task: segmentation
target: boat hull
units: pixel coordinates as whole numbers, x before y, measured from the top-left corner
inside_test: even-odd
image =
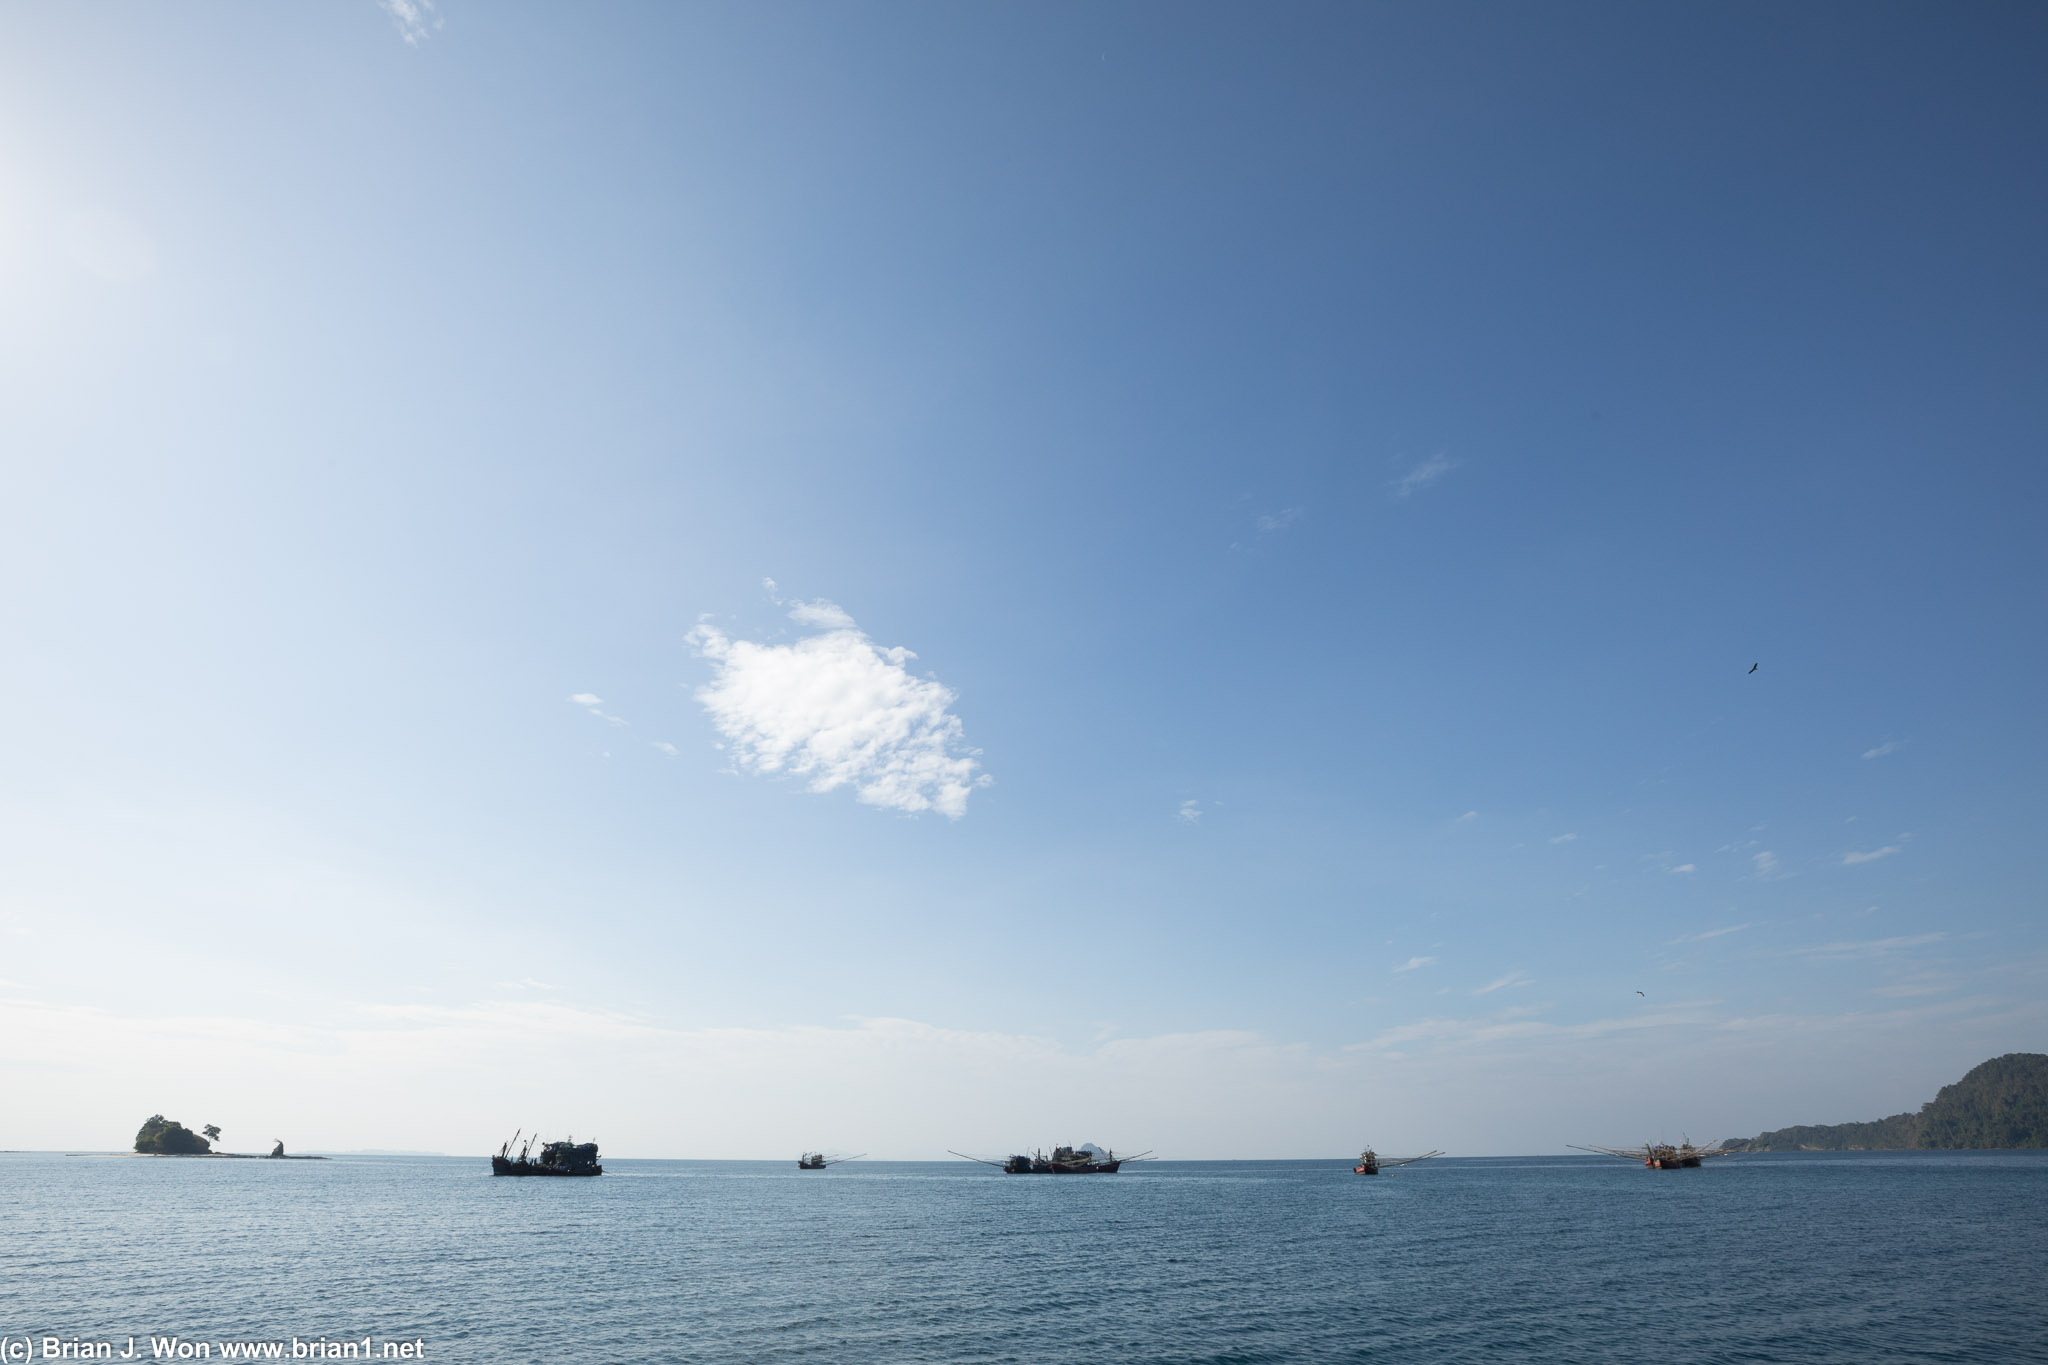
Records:
[[[1011,1165],[1005,1167],[1005,1174],[1035,1174],[1058,1175],[1087,1174],[1113,1174],[1118,1172],[1121,1163],[1117,1161],[1065,1164],[1043,1163],[1032,1163],[1028,1165]]]
[[[575,1169],[547,1165],[524,1160],[513,1160],[502,1157],[492,1157],[492,1176],[505,1176],[584,1177],[601,1175],[604,1171],[601,1165]]]
[[[1084,1166],[1056,1166],[1043,1169],[1014,1170],[1006,1172],[1012,1174],[1039,1174],[1062,1175],[1085,1174],[1116,1174],[1121,1163],[1116,1161],[1108,1163],[1090,1163]]]

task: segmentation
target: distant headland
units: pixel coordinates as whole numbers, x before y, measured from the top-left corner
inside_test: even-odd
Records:
[[[1917,1111],[1865,1122],[1791,1127],[1765,1132],[1750,1140],[1731,1140],[1723,1145],[1730,1151],[2040,1149],[2048,1146],[2048,1053],[2010,1053],[1979,1064]]]

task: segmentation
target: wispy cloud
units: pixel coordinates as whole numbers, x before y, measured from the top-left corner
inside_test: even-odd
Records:
[[[1407,1097],[1390,1098],[1382,1058],[1225,1030],[1103,1038],[1081,1047],[1030,1034],[963,1031],[902,1019],[857,1017],[840,1024],[678,1027],[545,994],[499,989],[494,998],[465,1005],[357,1006],[330,1020],[282,1023],[250,1017],[128,1016],[74,1004],[47,1005],[0,996],[0,1035],[65,1073],[72,1088],[38,1109],[64,1111],[73,1097],[102,1092],[195,1091],[220,1073],[277,1075],[261,1098],[261,1114],[284,1115],[282,1131],[314,1131],[328,1147],[370,1146],[377,1140],[375,1117],[330,1116],[332,1096],[376,1086],[421,1100],[408,1108],[409,1143],[464,1151],[461,1134],[489,1130],[499,1112],[468,1094],[503,1095],[538,1069],[573,1076],[577,1092],[632,1096],[641,1103],[607,1121],[605,1147],[620,1155],[742,1157],[771,1150],[822,1104],[871,1141],[869,1150],[903,1160],[933,1157],[932,1133],[960,1129],[962,1149],[999,1151],[1030,1117],[1064,1105],[1092,1112],[1143,1113],[1146,1132],[1164,1132],[1178,1156],[1315,1155],[1330,1134],[1357,1132],[1365,1093],[1374,1096],[1380,1126],[1399,1126]],[[41,1148],[74,1145],[62,1128],[24,1128],[10,1112],[9,1140]],[[1285,1132],[1310,1134],[1275,1150],[1275,1125]],[[468,1076],[473,1086],[448,1088],[448,1075]],[[1430,1075],[1424,1090],[1444,1086],[1442,1075]]]
[[[964,815],[971,791],[993,780],[977,772],[979,751],[966,746],[961,721],[949,711],[957,695],[934,679],[914,677],[905,665],[918,656],[903,647],[878,647],[838,605],[823,600],[793,604],[789,618],[823,632],[791,643],[770,645],[732,639],[713,625],[699,624],[688,637],[699,654],[713,663],[714,677],[694,693],[724,738],[736,768],[761,774],[792,774],[808,778],[811,791],[824,792],[850,785],[862,803],[908,812],[934,810],[955,820]]]
[[[569,702],[614,725],[624,726],[628,723],[618,716],[607,713],[602,709],[603,701],[601,697],[589,692],[580,692],[567,697]]]
[[[1432,965],[1439,960],[1433,956],[1414,956],[1405,962],[1393,968],[1393,973],[1398,974],[1410,972]]]
[[[1843,958],[1872,957],[1924,946],[1939,942],[1949,937],[1943,931],[1863,941],[1837,942],[1796,948],[1789,951],[1796,956]]]
[[[1778,872],[1780,864],[1775,852],[1764,850],[1752,855],[1754,875],[1759,878],[1770,878]]]
[[[443,22],[436,12],[434,0],[379,0],[379,7],[391,18],[405,43],[415,46],[442,28]]]
[[[1550,838],[1548,842],[1553,845],[1559,845],[1575,841],[1580,837],[1575,833],[1569,832],[1564,834]]]
[[[1414,1120],[1422,1134],[1476,1155],[1525,1149],[1531,1129],[1631,1133],[1632,1113],[1716,1102],[1698,1076],[1740,1075],[1762,1087],[1875,1053],[1922,1063],[1961,1019],[1989,1038],[2038,1037],[2048,1010],[2032,992],[2022,1000],[1948,999],[1834,1014],[1728,1017],[1715,999],[1647,1003],[1633,995],[1611,1015],[1474,1005],[1481,1017],[1418,1019],[1347,1045],[1288,1043],[1237,1030],[1121,1037],[1078,1046],[1040,1035],[961,1031],[904,1019],[854,1017],[839,1024],[683,1027],[550,993],[499,988],[490,999],[307,1011],[295,1000],[278,1016],[180,1014],[194,1002],[129,994],[114,1008],[0,997],[0,1029],[13,1055],[38,1058],[53,1101],[10,1116],[9,1141],[51,1149],[105,1143],[104,1126],[41,1126],[105,1093],[196,1092],[228,1075],[273,1075],[259,1109],[332,1149],[389,1142],[388,1115],[333,1106],[333,1095],[373,1089],[418,1101],[408,1107],[409,1145],[463,1152],[502,1115],[502,1100],[542,1069],[573,1078],[576,1091],[634,1098],[606,1120],[605,1145],[621,1155],[749,1157],[772,1151],[825,1104],[876,1153],[903,1160],[935,1158],[932,1133],[959,1129],[962,1149],[999,1151],[1036,1115],[1061,1108],[1120,1114],[1179,1155],[1201,1158],[1326,1155],[1337,1136]],[[1767,1056],[1780,1047],[1798,1053],[1799,1067],[1773,1074]]]
[[[1893,998],[1920,998],[1945,993],[1953,989],[1953,984],[1943,981],[1922,981],[1894,983],[1873,988],[1871,993],[1882,997]]]
[[[1875,861],[1895,854],[1902,851],[1902,845],[1892,844],[1868,851],[1849,851],[1841,854],[1841,865],[1850,866]]]
[[[1674,945],[1706,941],[1745,930],[1751,927],[1757,927],[1757,922],[1748,922],[1740,924],[1720,927],[1681,937],[1670,941]]]
[[[1442,451],[1428,457],[1393,483],[1396,496],[1406,498],[1434,483],[1456,466],[1456,462],[1449,459]]]
[[[1684,1025],[1696,1027],[1711,1020],[1701,1004],[1692,1002],[1657,1007],[1620,1017],[1588,1020],[1573,1024],[1555,1024],[1533,1017],[1538,1011],[1529,1007],[1501,1010],[1486,1018],[1429,1018],[1391,1028],[1364,1042],[1348,1045],[1345,1051],[1399,1054],[1402,1049],[1423,1048],[1435,1051],[1535,1044],[1546,1040],[1577,1045],[1592,1039],[1619,1033],[1637,1033]]]
[[[1271,514],[1262,515],[1255,520],[1258,531],[1262,534],[1271,534],[1285,529],[1300,519],[1304,514],[1304,509],[1300,507],[1290,507]]]
[[[1483,995],[1509,988],[1530,984],[1534,981],[1525,971],[1513,970],[1471,993],[1476,996]]]
[[[1861,753],[1865,760],[1879,758],[1895,752],[1902,747],[1901,743],[1888,739],[1882,743]]]
[[[671,757],[678,756],[680,751],[675,744],[665,741],[651,741],[651,747]]]
[[[1477,820],[1479,813],[1475,810],[1469,810],[1457,817],[1457,822],[1471,822]]]
[[[1691,863],[1687,863],[1671,868],[1670,871],[1675,874],[1679,874],[1692,873],[1696,871],[1696,865]]]
[[[1190,799],[1181,801],[1175,816],[1179,821],[1190,824],[1198,822],[1203,813],[1199,801]]]

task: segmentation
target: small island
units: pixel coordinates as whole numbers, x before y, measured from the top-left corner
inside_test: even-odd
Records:
[[[160,1114],[156,1114],[147,1119],[138,1131],[134,1143],[135,1153],[155,1155],[211,1155],[211,1139],[217,1139],[221,1130],[215,1125],[206,1125],[203,1136]]]
[[[1732,1140],[1722,1145],[1726,1151],[1763,1152],[1867,1150],[1973,1150],[2040,1149],[2048,1146],[2048,1054],[2011,1053],[1986,1061],[1940,1092],[1919,1110],[1876,1120],[1829,1125],[1803,1125],[1765,1132],[1750,1140]]]
[[[264,1160],[325,1160],[319,1156],[287,1156],[282,1140],[275,1140],[275,1148],[266,1156],[250,1153],[227,1153],[212,1150],[212,1143],[219,1140],[221,1129],[216,1125],[209,1124],[195,1132],[159,1113],[148,1117],[138,1131],[133,1144],[134,1153],[139,1155]]]

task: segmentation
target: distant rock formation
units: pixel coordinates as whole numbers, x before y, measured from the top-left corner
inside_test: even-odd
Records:
[[[160,1113],[146,1120],[136,1135],[133,1149],[138,1153],[161,1155],[200,1155],[210,1153],[210,1144],[206,1138],[188,1129],[178,1122],[165,1119]]]
[[[1753,1151],[1936,1149],[1940,1150],[2048,1148],[2048,1054],[2012,1053],[1985,1062],[1970,1070],[1960,1081],[1944,1087],[1918,1111],[1866,1122],[1790,1127],[1723,1144],[1730,1150]]]

